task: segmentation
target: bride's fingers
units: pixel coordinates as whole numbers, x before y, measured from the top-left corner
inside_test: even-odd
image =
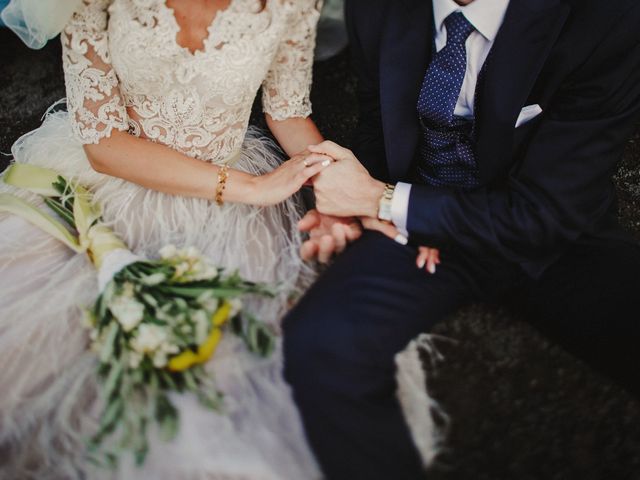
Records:
[[[334,223],[331,228],[331,232],[334,239],[335,245],[335,253],[341,253],[346,248],[347,244],[347,235],[346,231],[348,227],[346,225],[339,223]]]
[[[306,213],[304,217],[298,222],[298,229],[303,232],[308,232],[320,224],[320,216],[316,209],[312,209]]]
[[[362,234],[362,229],[360,224],[356,222],[349,224],[346,229],[346,233],[347,239],[350,243],[358,239]]]
[[[405,246],[408,242],[407,238],[399,232],[395,226],[389,223],[383,222],[377,219],[370,218],[362,218],[362,224],[365,229],[377,231],[385,235],[391,239]]]
[[[330,141],[325,141],[317,145],[312,145],[308,146],[308,150],[313,153],[318,153],[327,155],[337,160],[347,157],[351,154],[351,151],[347,149],[342,147],[335,143]]]
[[[319,239],[318,261],[325,264],[329,262],[335,251],[335,242],[334,238],[330,235],[325,235]]]
[[[301,186],[309,179],[320,173],[320,172],[326,168],[331,164],[331,160],[327,159],[320,162],[315,163],[309,166],[302,165],[302,169],[299,174],[300,186]]]
[[[318,163],[329,161],[330,162],[334,160],[331,157],[323,154],[317,153],[313,153],[301,159],[301,163],[306,167],[308,167]]]
[[[425,268],[429,273],[434,274],[436,271],[436,265],[440,263],[439,256],[439,252],[437,249],[425,247],[419,247],[419,252],[416,260],[416,264],[420,269]]]
[[[318,248],[319,246],[317,240],[307,240],[302,244],[301,249],[301,257],[304,261],[308,261],[313,260],[316,256],[318,252]]]
[[[419,269],[425,268],[427,261],[429,257],[429,251],[430,249],[426,247],[419,247],[417,259],[416,257],[416,264]]]
[[[432,249],[429,253],[429,257],[427,261],[427,271],[432,274],[436,274],[436,263],[435,261],[437,257],[438,251],[437,249]]]

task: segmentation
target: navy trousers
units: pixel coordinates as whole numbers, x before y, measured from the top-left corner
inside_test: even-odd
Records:
[[[540,327],[568,345],[576,353],[593,353],[596,344],[597,358],[604,356],[625,337],[640,340],[640,301],[636,292],[640,284],[640,247],[624,243],[614,248],[584,247],[561,261],[539,282],[527,281],[519,268],[495,257],[474,256],[454,249],[441,251],[441,263],[436,274],[431,275],[415,267],[416,249],[398,244],[377,233],[367,232],[333,263],[287,317],[284,324],[285,375],[293,390],[311,446],[328,480],[412,480],[426,478],[396,397],[394,356],[420,333],[429,331],[436,323],[467,303],[499,300],[507,296],[518,299],[516,306],[543,320]],[[629,360],[635,347],[604,363],[616,366],[621,359]],[[605,320],[599,314],[606,310]],[[626,318],[627,311],[636,313]]]

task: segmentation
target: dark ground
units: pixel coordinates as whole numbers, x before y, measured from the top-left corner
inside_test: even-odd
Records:
[[[640,480],[640,404],[624,391],[541,337],[536,331],[507,312],[483,306],[474,306],[455,315],[437,328],[436,333],[457,340],[456,344],[442,343],[441,350],[447,357],[429,383],[432,392],[452,418],[447,451],[427,478],[434,480],[573,480]],[[55,41],[40,52],[29,51],[4,29],[0,29],[0,152],[8,152],[13,141],[20,135],[38,126],[41,116],[49,106],[64,95],[59,46]],[[357,115],[353,80],[349,74],[347,55],[317,65],[313,95],[315,119],[326,136],[338,142],[347,143]],[[640,239],[640,135],[640,131],[630,142],[617,178],[620,193],[622,222]],[[0,159],[0,171],[9,159]]]

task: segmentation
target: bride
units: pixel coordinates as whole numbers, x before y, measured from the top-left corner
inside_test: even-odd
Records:
[[[152,258],[163,245],[195,246],[215,263],[256,281],[279,282],[287,293],[306,287],[314,274],[299,258],[300,239],[295,226],[302,213],[296,191],[329,164],[324,157],[300,154],[309,145],[323,140],[310,117],[309,93],[319,2],[313,0],[78,0],[79,6],[61,33],[68,112],[50,113],[40,128],[19,139],[12,149],[16,161],[51,168],[88,186],[104,208],[104,219],[137,255]],[[232,336],[226,336],[209,367],[225,397],[224,413],[208,411],[187,394],[173,399],[180,413],[180,433],[174,441],[164,444],[152,430],[149,456],[141,470],[124,456],[117,473],[93,469],[84,462],[83,442],[94,427],[97,410],[94,357],[87,349],[86,330],[82,328],[81,310],[97,297],[96,274],[90,262],[19,218],[2,214],[0,218],[0,448],[8,459],[0,468],[0,478],[70,479],[112,477],[127,479],[313,479],[321,476],[306,443],[289,391],[281,377],[279,352],[265,360],[250,356]],[[290,160],[283,163],[276,145],[248,125],[252,104],[260,86],[268,126]],[[259,319],[275,325],[291,299],[285,295],[250,305]],[[0,190],[19,195],[34,203],[37,198],[3,185]]]

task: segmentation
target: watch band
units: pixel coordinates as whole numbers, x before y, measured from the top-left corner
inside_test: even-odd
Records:
[[[383,221],[391,222],[392,218],[392,204],[393,196],[395,189],[395,185],[385,184],[385,188],[383,193],[379,201],[378,218]]]

